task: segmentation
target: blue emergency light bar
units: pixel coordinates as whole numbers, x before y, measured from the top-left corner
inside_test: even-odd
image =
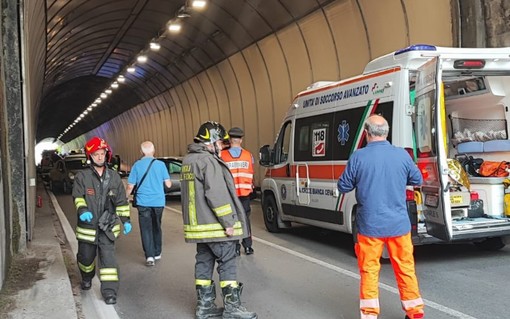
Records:
[[[415,44],[399,50],[395,51],[394,56],[399,55],[407,52],[414,51],[435,51],[437,50],[435,46],[431,45],[423,44]]]

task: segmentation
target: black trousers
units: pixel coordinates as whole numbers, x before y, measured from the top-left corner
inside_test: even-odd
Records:
[[[138,206],[139,218],[139,223],[143,248],[146,258],[153,257],[161,255],[162,247],[162,234],[161,227],[162,215],[164,207],[152,207]]]
[[[202,243],[197,243],[196,251],[195,276],[196,279],[205,280],[212,280],[215,263],[217,262],[217,273],[218,271],[220,281],[237,281],[237,267],[235,249],[236,241],[226,241],[224,242]]]
[[[249,232],[249,236],[245,238],[242,239],[242,244],[244,248],[253,246],[252,245],[251,224],[250,217],[251,213],[250,200],[250,196],[243,196],[238,198],[241,202],[245,212],[246,216],[246,218],[247,228]]]
[[[119,277],[117,263],[115,253],[115,242],[108,238],[104,232],[98,229],[97,232],[97,244],[78,241],[78,247],[77,260],[81,275],[83,280],[92,280],[96,273],[94,262],[97,254],[99,258],[99,278],[101,282],[101,292],[104,298],[114,295],[116,297],[119,287]]]

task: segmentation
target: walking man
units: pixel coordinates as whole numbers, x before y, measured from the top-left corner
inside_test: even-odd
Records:
[[[201,125],[194,139],[195,143],[188,145],[188,153],[183,162],[181,173],[181,198],[184,227],[185,241],[189,243],[196,243],[195,282],[197,294],[196,318],[201,319],[221,316],[225,319],[250,319],[257,318],[256,313],[247,311],[241,304],[240,298],[243,284],[237,281],[236,243],[247,235],[246,217],[242,206],[237,197],[233,179],[228,167],[219,157],[220,153],[229,137],[223,126],[215,122],[206,122]],[[212,280],[215,263],[218,271],[224,304],[224,312],[216,307],[215,302],[216,295],[215,286]]]
[[[136,184],[136,200],[139,217],[139,223],[143,249],[145,254],[146,262],[146,266],[155,266],[155,260],[161,259],[162,243],[162,234],[161,227],[162,215],[165,204],[165,198],[164,185],[170,189],[171,183],[168,169],[163,162],[154,158],[155,148],[151,141],[146,141],[141,144],[141,151],[144,155],[141,159],[135,162],[128,178],[128,184],[126,190],[126,196],[130,196]]]
[[[111,150],[106,141],[98,137],[93,137],[85,145],[86,156],[90,162],[90,169],[80,171],[76,174],[72,193],[78,217],[76,231],[78,246],[77,260],[82,278],[81,288],[88,291],[91,287],[92,280],[95,275],[95,259],[97,254],[99,258],[99,278],[101,282],[101,292],[106,304],[115,304],[119,287],[119,275],[115,252],[115,241],[121,231],[120,220],[123,224],[125,236],[131,231],[130,214],[129,206],[121,179],[118,173],[105,165],[111,158]]]
[[[250,201],[250,196],[253,191],[253,179],[254,171],[253,167],[254,163],[253,155],[247,150],[241,147],[244,135],[244,131],[238,127],[233,127],[228,131],[230,144],[230,148],[222,150],[221,157],[226,163],[230,170],[233,176],[237,195],[244,209],[246,216],[247,226],[250,236],[246,237],[242,239],[242,244],[247,255],[250,255],[254,253],[254,249],[252,248],[251,227],[250,216],[251,212]],[[236,246],[236,254],[240,256],[240,245],[239,242]]]
[[[418,281],[415,272],[410,220],[408,216],[405,200],[406,185],[419,186],[423,182],[421,173],[409,155],[404,149],[393,146],[386,140],[389,132],[389,125],[383,117],[378,115],[372,115],[367,120],[364,127],[368,143],[365,148],[355,151],[349,159],[345,170],[339,179],[338,186],[340,193],[346,193],[356,189],[357,210],[356,223],[358,232],[355,247],[361,279],[360,284],[360,307],[361,319],[377,319],[380,312],[378,293],[378,285],[380,266],[380,259],[383,249],[383,245],[386,245],[397,281],[402,307],[406,314],[406,319],[415,319],[424,318],[424,304],[419,291]]]

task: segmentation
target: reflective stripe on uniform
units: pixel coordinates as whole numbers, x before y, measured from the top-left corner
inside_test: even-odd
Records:
[[[220,287],[223,288],[228,286],[237,287],[238,287],[238,282],[236,281],[220,281]]]
[[[184,231],[187,232],[199,232],[210,231],[219,230],[224,231],[224,230],[223,226],[219,223],[213,223],[213,224],[193,225],[184,225]],[[233,225],[234,229],[241,229],[241,225],[240,221],[238,221]]]
[[[402,305],[404,309],[414,308],[418,306],[424,305],[422,298],[416,298],[418,299],[408,300],[401,300]]]
[[[76,209],[79,209],[81,207],[86,207],[87,205],[85,199],[81,197],[77,197],[76,199],[75,197],[75,201],[74,199]]]
[[[81,227],[77,226],[79,227],[76,227],[76,235],[77,239],[80,239],[84,241],[91,242],[95,242],[96,232],[97,231],[93,229],[89,229]]]
[[[212,285],[212,280],[196,279],[195,281],[195,285],[200,286],[208,286]]]
[[[129,205],[121,205],[116,207],[116,213],[118,216],[125,217],[130,217],[130,210]]]
[[[251,184],[235,184],[235,188],[238,189],[246,189],[251,190],[253,189],[253,185]]]
[[[211,231],[191,232],[185,232],[185,238],[188,239],[201,239],[218,238],[227,237],[227,236],[224,231],[225,230],[219,230],[215,231]],[[233,236],[239,236],[243,235],[243,231],[240,227],[239,229],[234,229],[234,233]]]
[[[190,225],[197,225],[196,207],[195,198],[195,188],[194,181],[189,181],[188,184],[189,194],[188,203],[188,207],[189,221]]]
[[[360,299],[360,308],[379,308],[379,299]]]
[[[83,263],[78,262],[79,269],[86,273],[89,273],[94,271],[95,265],[94,260],[91,265],[87,266],[82,264]]]
[[[377,319],[378,317],[378,315],[374,314],[364,314],[362,311],[360,314],[360,319]]]
[[[118,237],[119,233],[120,235],[121,228],[120,224],[117,224],[113,226],[112,231],[115,237]]]
[[[222,206],[214,208],[213,209],[213,210],[218,217],[221,217],[232,213],[233,212],[232,208],[230,204],[227,204]]]
[[[99,279],[102,281],[118,281],[118,273],[116,268],[102,268],[100,269],[99,270]]]
[[[249,173],[239,172],[235,172],[237,173],[232,173],[233,177],[238,177],[253,178],[253,174]]]

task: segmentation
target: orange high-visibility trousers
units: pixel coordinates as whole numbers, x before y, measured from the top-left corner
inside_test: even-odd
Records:
[[[380,260],[383,250],[383,245],[386,245],[397,281],[402,307],[406,314],[411,319],[419,319],[424,318],[424,304],[419,292],[419,288],[417,278],[415,272],[415,267],[413,253],[413,246],[410,233],[403,236],[386,238],[377,238],[369,237],[358,234],[355,249],[358,260],[358,264],[361,278],[360,283],[360,307],[361,319],[376,319],[380,312],[378,287],[380,267]]]

